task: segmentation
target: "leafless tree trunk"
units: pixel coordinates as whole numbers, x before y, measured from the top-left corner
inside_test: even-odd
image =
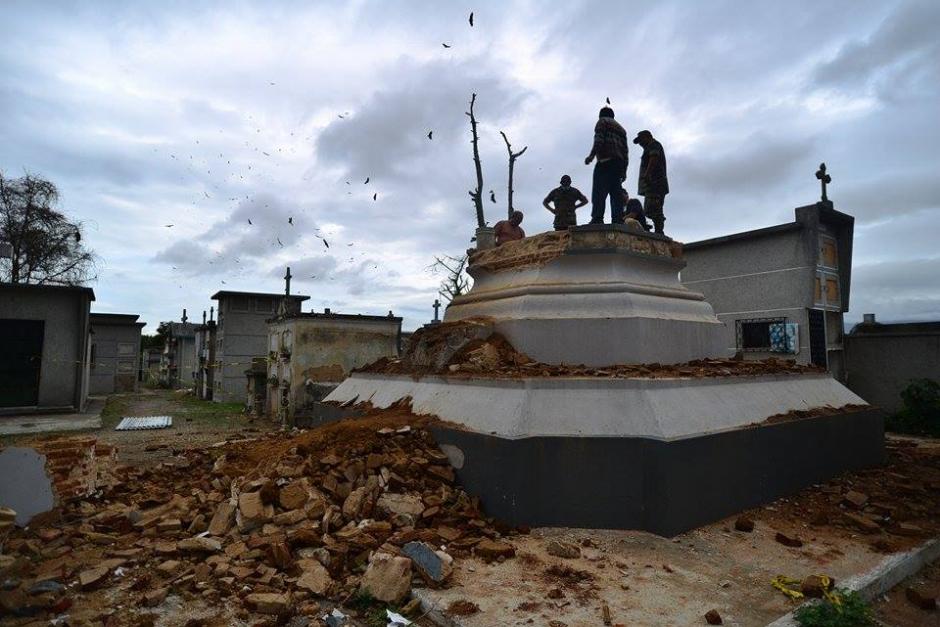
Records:
[[[476,211],[477,223],[479,228],[486,226],[483,210],[482,192],[483,186],[482,168],[478,148],[478,142],[477,121],[474,114],[474,109],[476,94],[473,92],[470,104],[470,111],[465,113],[470,119],[472,136],[473,156],[475,167],[477,183],[476,189],[468,192],[473,201]]]
[[[449,302],[455,297],[467,293],[472,285],[465,272],[468,261],[468,256],[458,257],[448,256],[436,257],[434,263],[428,268],[435,273],[444,273],[445,277],[440,286],[439,293],[444,300]]]
[[[29,174],[19,179],[7,179],[0,172],[0,241],[5,241],[12,246],[12,257],[8,260],[0,260],[0,280],[12,283],[55,284],[75,285],[88,281],[95,262],[95,255],[81,245],[81,223],[69,221],[65,215],[55,209],[58,198],[57,187],[51,182]]]
[[[511,217],[514,210],[513,207],[513,188],[514,166],[515,160],[523,154],[527,149],[526,145],[521,151],[514,153],[511,148],[511,145],[504,131],[500,131],[506,145],[509,158],[508,194],[508,216]]]

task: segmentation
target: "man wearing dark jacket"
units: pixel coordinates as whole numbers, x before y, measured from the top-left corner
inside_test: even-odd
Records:
[[[585,160],[586,165],[597,159],[593,175],[592,198],[592,215],[591,224],[603,224],[606,202],[609,195],[611,208],[611,223],[618,223],[623,221],[623,210],[621,184],[625,180],[628,161],[628,148],[626,131],[614,118],[614,111],[609,107],[603,107],[599,113],[599,119],[595,126],[592,150]]]
[[[650,131],[644,130],[639,132],[633,142],[640,145],[643,149],[638,177],[638,194],[644,196],[644,211],[647,217],[653,222],[656,233],[663,234],[665,219],[663,209],[665,195],[669,194],[666,159],[662,145],[652,135]]]

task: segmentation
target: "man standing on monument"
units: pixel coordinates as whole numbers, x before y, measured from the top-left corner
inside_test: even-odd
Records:
[[[600,110],[594,133],[594,141],[591,152],[585,159],[585,165],[589,164],[597,157],[597,162],[593,174],[592,197],[592,215],[591,224],[603,224],[606,201],[609,195],[610,201],[612,223],[620,223],[623,219],[623,211],[621,185],[626,178],[626,171],[628,163],[628,148],[626,131],[614,118],[613,109],[605,106]]]
[[[560,181],[560,186],[552,190],[543,201],[543,206],[555,215],[553,226],[556,231],[562,231],[577,225],[576,210],[586,205],[589,201],[578,189],[571,186],[571,176],[563,175]],[[553,207],[548,203],[554,203]]]
[[[650,131],[644,130],[639,132],[633,142],[640,145],[643,149],[638,177],[638,194],[644,196],[644,210],[646,215],[653,222],[656,233],[663,234],[665,219],[663,209],[665,195],[669,194],[666,160],[663,147],[652,135]]]
[[[500,246],[506,242],[518,240],[525,238],[525,231],[519,226],[523,220],[523,212],[516,210],[512,214],[508,220],[502,220],[496,223],[494,227],[494,231],[496,242],[496,246]]]

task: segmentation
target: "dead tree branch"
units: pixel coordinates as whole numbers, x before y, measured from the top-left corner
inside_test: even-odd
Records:
[[[483,187],[483,182],[482,169],[478,146],[478,142],[477,121],[474,113],[474,109],[476,94],[473,92],[470,104],[470,111],[465,113],[470,117],[472,139],[473,155],[477,184],[476,189],[468,192],[475,206],[478,227],[482,229],[486,224],[483,211],[483,203],[482,199]]]
[[[515,153],[513,153],[510,143],[504,131],[500,131],[506,145],[509,158],[508,191],[508,217],[511,217],[514,210],[513,207],[513,190],[514,164],[515,160],[523,154],[527,150],[527,146]]]
[[[447,255],[442,257],[435,257],[435,262],[428,267],[434,274],[443,273],[445,277],[440,284],[439,294],[446,302],[450,302],[454,298],[468,292],[472,283],[465,272],[469,256],[455,257]]]

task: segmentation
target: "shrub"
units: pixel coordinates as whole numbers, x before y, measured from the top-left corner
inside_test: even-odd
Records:
[[[827,598],[818,603],[808,604],[801,607],[794,614],[796,621],[803,627],[867,627],[875,624],[873,611],[870,605],[854,591],[836,590],[831,597],[838,602],[831,601]]]
[[[940,383],[930,379],[915,379],[901,393],[903,404],[902,409],[886,419],[886,429],[894,432],[915,435],[928,435],[934,437],[940,437]]]

